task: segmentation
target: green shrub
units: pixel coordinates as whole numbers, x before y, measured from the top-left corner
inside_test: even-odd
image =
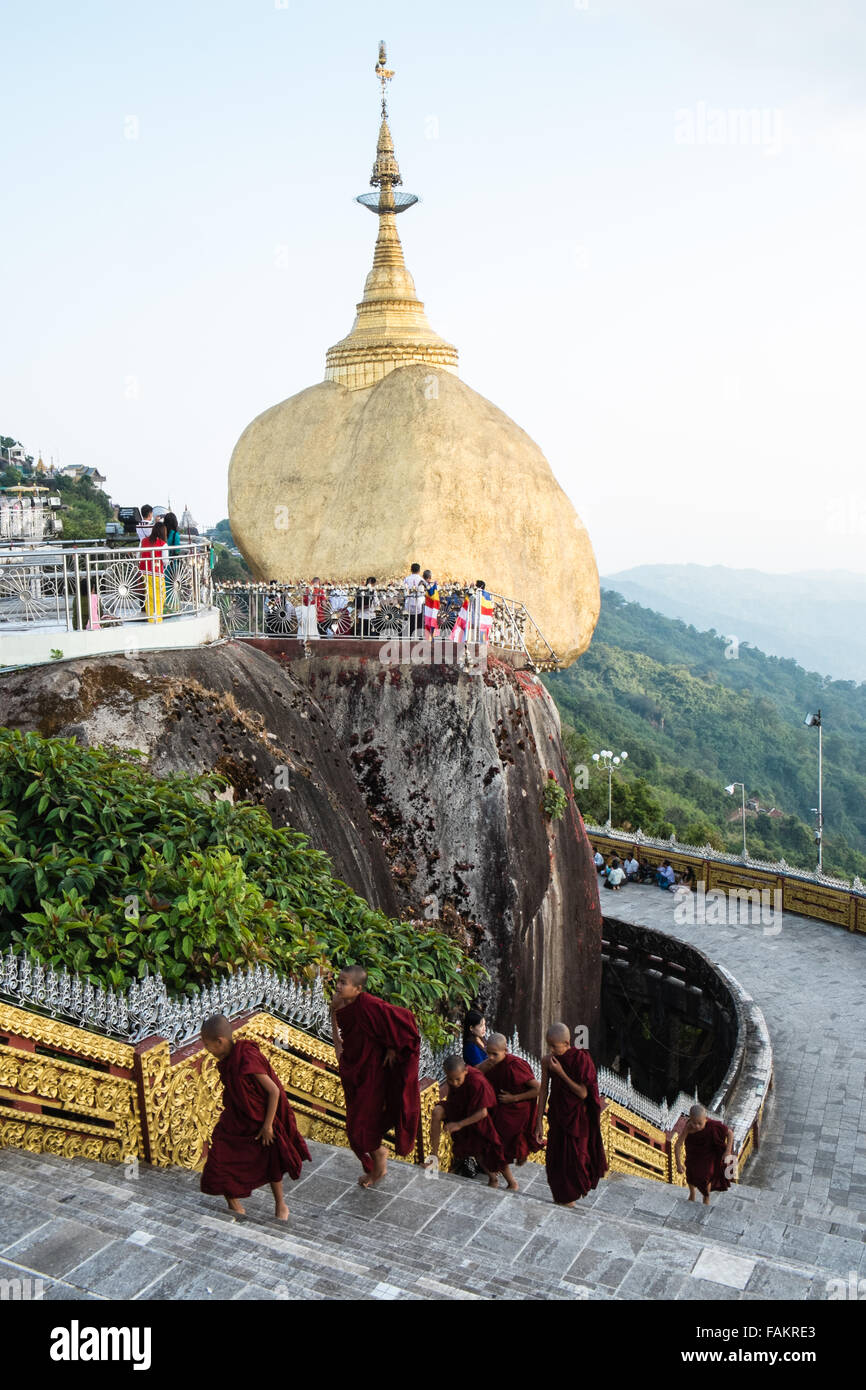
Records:
[[[77,970],[92,981],[120,988],[134,977],[159,970],[170,988],[189,993],[222,974],[260,962],[302,979],[358,961],[367,967],[371,990],[414,1011],[424,1034],[437,1047],[449,1040],[444,1011],[472,1003],[484,972],[438,924],[391,920],[333,876],[331,861],[299,832],[275,828],[263,807],[212,799],[223,786],[215,776],[154,778],[140,764],[140,754],[81,748],[74,742],[0,729],[0,946],[23,946],[46,964]]]
[[[568,803],[567,794],[552,772],[549,772],[542,796],[542,812],[552,821],[557,821],[561,819]]]

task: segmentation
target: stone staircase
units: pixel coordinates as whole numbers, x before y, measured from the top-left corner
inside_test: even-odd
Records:
[[[744,1184],[714,1199],[710,1208],[688,1203],[683,1189],[614,1174],[572,1211],[552,1206],[542,1167],[530,1164],[519,1170],[519,1195],[445,1174],[428,1179],[418,1167],[393,1162],[385,1186],[370,1192],[357,1188],[358,1163],[347,1150],[311,1144],[312,1160],[299,1184],[286,1183],[291,1216],[288,1228],[273,1220],[268,1190],[252,1194],[245,1218],[235,1219],[219,1201],[198,1192],[198,1175],[179,1169],[130,1169],[9,1149],[0,1151],[0,1279],[40,1280],[44,1299],[665,1299],[827,1299],[832,1279],[866,1278],[866,1215],[806,1197],[792,1197]]]

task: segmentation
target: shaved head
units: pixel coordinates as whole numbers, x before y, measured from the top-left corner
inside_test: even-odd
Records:
[[[497,1051],[507,1051],[507,1039],[505,1035],[501,1033],[492,1033],[488,1035],[486,1042],[488,1049],[492,1048]]]
[[[210,1041],[232,1037],[232,1026],[229,1020],[222,1014],[216,1014],[204,1020],[200,1032],[203,1039]]]
[[[689,1115],[689,1119],[697,1120],[708,1117],[706,1107],[700,1104],[695,1104],[690,1108]]]
[[[353,985],[360,989],[365,986],[367,979],[367,972],[360,964],[353,964],[340,971],[340,974],[350,980]]]
[[[555,1043],[570,1042],[571,1038],[570,1030],[567,1025],[562,1022],[555,1022],[548,1028],[546,1036],[548,1042]]]
[[[445,1058],[444,1069],[446,1075],[456,1074],[466,1070],[466,1062],[459,1054],[452,1054]]]

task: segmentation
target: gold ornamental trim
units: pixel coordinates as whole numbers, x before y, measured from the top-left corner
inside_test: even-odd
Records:
[[[0,1028],[3,1032],[27,1038],[44,1046],[80,1055],[86,1058],[132,1069],[136,1050],[132,1046],[61,1021],[7,1004],[0,1004]]]

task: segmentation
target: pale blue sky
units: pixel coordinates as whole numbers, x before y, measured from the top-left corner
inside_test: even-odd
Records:
[[[376,44],[384,36],[393,68],[391,123],[405,186],[424,201],[399,221],[407,260],[434,328],[461,350],[461,377],[507,412],[538,441],[588,526],[604,572],[653,561],[866,570],[863,425],[866,9],[860,3],[680,0],[552,0],[422,4],[253,0],[6,4],[2,7],[4,118],[0,144],[4,194],[0,428],[48,456],[100,466],[116,502],[187,501],[203,523],[226,515],[226,467],[237,436],[255,414],[323,377],[325,349],[348,332],[371,258],[376,220],[350,200],[367,188],[377,129]]]

